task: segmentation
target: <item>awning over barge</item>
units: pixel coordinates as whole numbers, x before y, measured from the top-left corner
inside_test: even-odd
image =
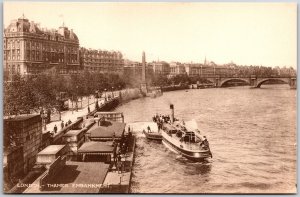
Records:
[[[78,154],[96,155],[109,155],[113,153],[115,147],[110,144],[103,142],[89,141],[91,142],[85,142],[78,150]]]
[[[116,138],[121,138],[122,135],[125,129],[126,124],[124,123],[117,122],[111,121],[106,121],[105,124],[101,125],[97,123],[89,130],[85,133],[90,135],[88,136],[92,139],[113,139],[113,135]]]

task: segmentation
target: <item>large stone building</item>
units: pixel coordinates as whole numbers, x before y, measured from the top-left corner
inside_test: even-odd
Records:
[[[188,76],[192,77],[196,76],[200,76],[200,64],[186,63],[185,62],[184,67],[186,72]]]
[[[170,65],[170,76],[173,76],[186,74],[186,71],[184,65],[178,62],[171,62]]]
[[[154,75],[165,75],[165,76],[169,75],[170,71],[170,66],[167,62],[161,61],[154,62],[156,61],[149,63],[148,62],[148,67],[152,68]]]
[[[131,61],[127,59],[124,62],[124,76],[131,77],[136,77],[140,82],[142,79],[142,63],[135,61]]]
[[[187,75],[193,77],[210,78],[220,76],[220,77],[233,76],[233,69],[225,66],[217,65],[213,62],[208,62],[210,63],[205,62],[205,64],[193,63],[188,63],[184,64],[185,72],[186,70]]]
[[[123,74],[124,65],[124,61],[122,53],[120,52],[113,51],[97,50],[82,48],[80,49],[81,63],[81,64],[85,70],[86,69],[92,72],[108,73],[119,74],[119,75]]]
[[[60,74],[78,72],[79,66],[79,40],[74,32],[63,25],[58,30],[54,29],[51,30],[41,29],[37,23],[31,22],[23,16],[17,20],[13,20],[10,24],[4,31],[4,41],[3,45],[4,53],[4,72],[9,76],[18,73],[22,75],[39,73],[48,69],[56,69]]]

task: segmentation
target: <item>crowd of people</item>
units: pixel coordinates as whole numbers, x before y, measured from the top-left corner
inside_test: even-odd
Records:
[[[130,127],[128,127],[128,134],[126,135],[122,134],[120,141],[117,143],[114,138],[115,138],[115,134],[114,133],[113,140],[113,144],[117,145],[119,147],[115,149],[114,154],[114,163],[118,171],[122,171],[122,166],[121,157],[122,159],[121,155],[125,155],[126,153],[130,151],[133,138],[133,136]]]
[[[157,123],[159,131],[161,128],[162,130],[163,123],[171,123],[171,119],[169,115],[161,115],[156,114],[156,115],[152,117],[154,118],[152,118],[155,123]]]
[[[61,129],[63,129],[63,128],[68,126],[73,122],[69,119],[65,124],[63,120],[62,119],[61,125]],[[57,125],[55,123],[55,126],[54,126],[52,134],[56,134],[58,131]]]

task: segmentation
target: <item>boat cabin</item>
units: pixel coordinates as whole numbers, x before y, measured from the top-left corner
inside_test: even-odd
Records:
[[[198,138],[196,136],[194,131],[187,131],[187,129],[178,124],[176,126],[168,124],[164,124],[164,130],[171,136],[177,136],[175,137],[180,138],[180,140],[184,142],[195,143],[199,143],[201,140]]]

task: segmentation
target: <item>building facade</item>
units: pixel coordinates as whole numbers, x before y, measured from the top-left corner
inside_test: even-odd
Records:
[[[63,25],[63,26],[56,30],[56,29],[49,30],[40,28],[38,24],[31,22],[23,16],[17,20],[13,20],[10,24],[4,31],[3,45],[4,53],[4,70],[5,74],[10,76],[18,73],[22,75],[35,74],[50,69],[54,69],[62,74],[73,73],[78,72],[79,66],[79,40],[74,32]]]
[[[136,77],[138,81],[141,81],[142,79],[142,63],[135,61],[131,61],[126,59],[124,62],[124,76],[131,77]]]
[[[148,67],[151,68],[152,68],[154,76],[155,75],[164,75],[166,76],[170,74],[170,66],[167,62],[161,61],[157,61],[159,62],[154,62],[148,63]]]
[[[185,65],[184,63],[184,67],[186,72],[188,76],[192,77],[196,76],[200,76],[200,64],[186,63]]]
[[[123,74],[124,65],[124,61],[123,56],[121,52],[111,51],[99,50],[87,49],[82,47],[81,49],[80,47],[81,64],[83,68],[89,71],[94,72],[106,73],[119,74],[119,75]]]
[[[184,65],[178,62],[171,62],[170,65],[170,76],[173,76],[186,74],[186,71]]]

